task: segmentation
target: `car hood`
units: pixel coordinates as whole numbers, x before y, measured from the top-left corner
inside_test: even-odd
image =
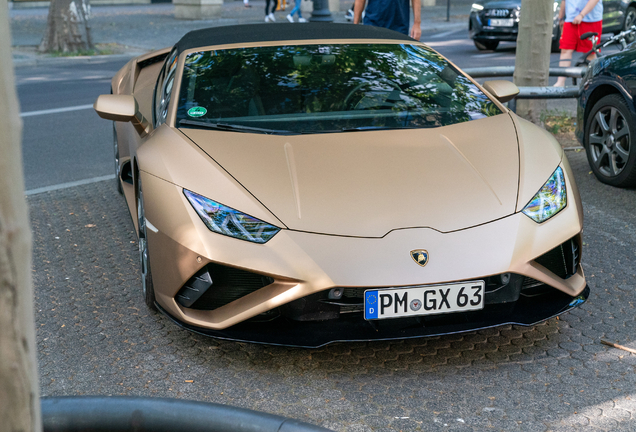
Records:
[[[453,231],[488,222],[515,213],[519,176],[519,153],[516,132],[509,114],[500,115],[438,128],[284,136],[188,129],[180,129],[290,229],[325,234],[366,237],[381,237],[396,229],[415,227],[428,227],[444,232]]]

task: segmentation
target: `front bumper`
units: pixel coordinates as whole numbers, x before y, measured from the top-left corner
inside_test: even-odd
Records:
[[[512,27],[496,27],[488,25],[488,18],[484,16],[484,10],[480,13],[476,12],[471,12],[469,19],[469,37],[474,40],[497,41],[517,41],[519,21],[518,18],[514,18],[514,23]]]
[[[466,331],[506,324],[531,325],[571,309],[587,299],[585,278],[578,262],[568,274],[561,274],[541,259],[568,241],[581,245],[582,211],[569,167],[563,160],[569,199],[567,207],[547,222],[538,225],[520,212],[470,229],[444,233],[428,228],[397,229],[380,238],[353,238],[283,230],[267,243],[259,245],[215,234],[208,230],[185,198],[178,186],[142,172],[147,218],[153,228],[148,234],[151,265],[157,302],[161,309],[182,326],[196,332],[222,338],[289,345],[314,346],[341,340],[369,340],[426,336]],[[486,300],[486,309],[476,312],[366,322],[359,311],[336,312],[332,309],[307,310],[314,315],[294,312],[298,305],[323,299],[328,291],[337,287],[356,289],[387,287],[408,287],[489,278],[508,272],[532,280],[548,289],[538,298],[517,295],[500,302]],[[205,306],[193,306],[179,298],[188,284],[193,285],[193,279],[211,265],[231,269],[230,275],[213,276],[219,295],[208,296]],[[250,287],[235,297],[224,295],[233,292],[232,277],[242,277],[256,274],[258,280],[250,279]],[[423,268],[414,263],[409,251],[426,247],[430,255],[429,263]],[[170,203],[170,217],[160,217],[165,213],[166,203]]]
[[[485,16],[486,10],[479,12],[471,12],[469,18],[469,37],[474,40],[481,41],[503,41],[516,42],[519,31],[519,18],[514,15],[512,9],[508,17],[514,20],[512,27],[505,27],[489,26],[488,23],[489,18]],[[553,41],[560,37],[558,17],[558,12],[553,21],[552,38]]]
[[[196,333],[221,339],[298,347],[315,348],[334,342],[371,341],[437,336],[472,331],[509,324],[527,326],[531,326],[566,312],[582,304],[587,300],[590,291],[587,285],[578,296],[572,297],[555,290],[536,297],[520,297],[516,303],[488,305],[481,311],[413,318],[405,318],[375,321],[365,321],[360,314],[345,314],[336,319],[321,321],[298,321],[280,317],[267,321],[244,322],[227,329],[217,331],[189,325],[177,319],[160,306],[160,310],[181,327]]]

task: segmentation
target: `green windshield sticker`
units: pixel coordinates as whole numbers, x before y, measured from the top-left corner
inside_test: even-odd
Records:
[[[201,107],[196,106],[198,107],[193,107],[188,110],[187,113],[190,117],[200,117],[204,116],[207,112],[207,108]]]

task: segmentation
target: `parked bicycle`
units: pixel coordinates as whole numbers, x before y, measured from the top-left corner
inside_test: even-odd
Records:
[[[575,65],[575,66],[580,67],[584,66],[585,67],[589,66],[591,59],[588,57],[592,54],[596,54],[596,58],[602,57],[601,53],[603,48],[616,44],[619,46],[619,51],[624,50],[628,44],[627,40],[633,40],[634,36],[636,36],[636,25],[633,25],[628,29],[614,35],[599,46],[600,37],[597,32],[587,32],[581,35],[579,39],[584,40],[589,39],[592,43],[592,49],[582,55]],[[572,78],[573,84],[577,86],[577,78]]]
[[[631,36],[636,36],[636,25],[635,25],[626,30],[616,34],[599,46],[598,43],[601,40],[597,32],[587,32],[581,35],[580,39],[583,40],[590,39],[592,43],[592,49],[582,55],[580,60],[576,64],[576,66],[588,66],[590,62],[589,56],[593,53],[598,57],[601,57],[601,53],[602,49],[614,44],[618,44],[620,52],[627,47],[627,39]]]

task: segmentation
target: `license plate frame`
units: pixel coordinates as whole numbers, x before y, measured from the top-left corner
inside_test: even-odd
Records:
[[[489,19],[488,22],[488,26],[493,27],[513,27],[514,25],[514,20],[511,18],[507,18],[503,19],[499,18],[500,19]]]
[[[364,290],[364,320],[376,320],[435,315],[483,310],[485,303],[485,280],[475,280],[466,282],[443,284],[427,285],[397,288],[387,288]]]

